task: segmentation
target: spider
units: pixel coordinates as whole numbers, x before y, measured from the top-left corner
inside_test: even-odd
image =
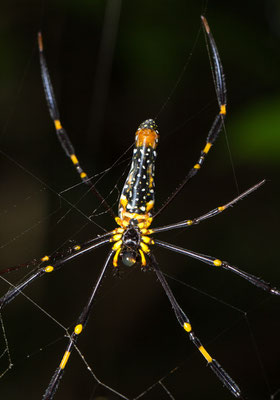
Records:
[[[76,321],[73,331],[69,336],[67,345],[63,356],[59,365],[55,371],[43,396],[44,400],[52,399],[55,395],[72,351],[75,347],[80,336],[85,330],[97,291],[108,267],[112,263],[115,270],[121,262],[126,268],[138,264],[143,269],[149,268],[154,271],[170,302],[180,326],[184,329],[190,340],[202,355],[211,369],[227,389],[237,398],[243,398],[241,390],[237,384],[215,359],[210,355],[193,330],[190,321],[178,303],[151,250],[152,246],[158,246],[177,253],[197,259],[206,264],[235,273],[256,286],[274,295],[280,295],[280,291],[265,281],[215,257],[201,254],[184,248],[155,239],[151,236],[160,232],[189,227],[221,213],[263,185],[265,181],[261,181],[229,202],[193,219],[188,219],[161,227],[150,228],[154,217],[153,209],[155,202],[155,171],[156,149],[158,144],[159,134],[156,122],[152,119],[148,119],[141,124],[135,133],[135,144],[130,169],[119,199],[118,217],[94,186],[86,173],[82,168],[75,153],[74,148],[66,132],[62,126],[43,50],[42,33],[38,33],[38,41],[41,71],[45,94],[50,114],[54,124],[58,138],[66,154],[70,159],[82,181],[101,201],[104,206],[116,220],[117,227],[113,230],[90,240],[83,244],[72,246],[65,255],[53,257],[45,255],[41,260],[41,264],[35,272],[21,283],[11,288],[0,300],[1,309],[9,303],[30,284],[38,278],[57,270],[70,260],[106,244],[110,244],[111,248],[104,263],[98,278],[82,311]],[[190,170],[181,184],[160,209],[158,213],[174,198],[188,181],[200,170],[208,153],[218,136],[224,123],[226,112],[226,87],[223,69],[217,47],[205,17],[201,16],[203,26],[210,45],[211,58],[213,63],[214,82],[218,100],[219,110],[209,131],[205,145],[196,163]]]

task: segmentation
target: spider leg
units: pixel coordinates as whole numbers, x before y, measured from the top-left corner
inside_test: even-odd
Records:
[[[43,45],[42,36],[40,32],[38,34],[38,42],[40,62],[41,71],[41,75],[46,99],[50,115],[54,123],[55,128],[57,136],[63,149],[65,153],[71,160],[76,170],[79,175],[82,182],[86,184],[94,194],[101,202],[108,211],[109,211],[113,218],[115,218],[115,214],[104,198],[95,187],[82,168],[75,153],[75,149],[68,136],[67,133],[61,124],[59,112],[56,101],[53,88],[47,66],[43,50]]]
[[[51,400],[55,394],[58,388],[61,379],[63,375],[64,371],[72,350],[75,346],[77,342],[79,336],[84,329],[87,323],[89,316],[97,290],[103,277],[114,251],[110,251],[109,255],[108,255],[94,287],[86,304],[77,320],[73,331],[68,341],[65,352],[59,366],[56,370],[52,377],[50,382],[43,396],[43,400]]]
[[[242,199],[256,190],[265,183],[265,179],[250,188],[229,202],[225,204],[222,206],[217,207],[208,212],[207,213],[193,219],[189,219],[178,222],[174,224],[166,225],[162,227],[149,229],[150,233],[156,233],[181,228],[185,228],[192,225],[196,225],[202,221],[215,216],[219,214],[228,208],[234,206],[239,200],[243,200]]]
[[[181,326],[188,334],[191,341],[196,347],[200,352],[207,362],[211,369],[221,381],[234,396],[238,398],[242,398],[241,394],[241,390],[235,382],[221,366],[216,360],[212,358],[193,331],[191,326],[190,321],[177,302],[163,274],[159,268],[154,256],[149,256],[150,260],[152,260],[152,266],[171,304],[173,310],[178,321]]]
[[[189,171],[187,175],[173,193],[168,197],[166,201],[157,212],[155,216],[159,214],[173,199],[182,189],[185,185],[198,171],[201,167],[210,149],[214,143],[218,136],[224,123],[226,112],[226,102],[227,104],[225,79],[222,65],[216,44],[210,30],[209,26],[205,17],[201,15],[202,22],[207,36],[209,41],[211,54],[213,65],[213,71],[215,87],[218,103],[220,108],[219,112],[215,118],[209,131],[207,137],[205,146],[201,152],[200,156],[196,163]]]
[[[280,291],[275,287],[273,287],[270,283],[266,282],[259,278],[244,271],[243,271],[236,267],[231,265],[227,262],[216,258],[211,256],[205,255],[189,250],[180,247],[175,245],[171,244],[158,240],[154,240],[154,244],[167,249],[199,260],[204,263],[227,270],[236,274],[248,281],[252,284],[272,294],[276,295],[280,295]]]
[[[45,264],[33,273],[26,279],[18,285],[12,287],[5,295],[0,298],[0,310],[8,304],[28,286],[34,281],[40,277],[48,273],[56,271],[58,269],[67,262],[72,259],[80,255],[93,250],[98,247],[102,246],[103,244],[107,243],[111,240],[107,238],[105,239],[101,237],[99,241],[96,243],[88,245],[87,243],[80,245],[76,245],[72,248],[68,250],[68,254],[54,259],[53,257],[45,256],[41,258],[41,262]],[[103,235],[108,237],[108,234]],[[1,279],[5,280],[2,276]]]

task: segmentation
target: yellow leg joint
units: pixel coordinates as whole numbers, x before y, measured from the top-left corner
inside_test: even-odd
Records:
[[[61,368],[59,369],[64,369],[69,358],[70,354],[70,352],[68,351],[66,351],[63,357],[59,367]]]
[[[200,345],[199,350],[206,360],[210,363],[212,362],[212,358],[209,354],[202,345],[201,347]]]
[[[117,228],[112,231],[111,232],[112,236],[113,235],[119,234],[124,232],[124,229],[122,228]]]
[[[204,153],[208,153],[212,145],[210,142],[208,142],[203,150]]]
[[[41,259],[42,262],[50,260],[49,259],[49,257],[47,256],[45,256],[42,258]]]
[[[74,250],[77,251],[78,251],[82,248],[81,247],[80,245],[76,245],[75,247],[74,245]]]
[[[81,172],[83,173],[80,173],[80,176],[82,179],[87,177],[87,174],[85,172]]]
[[[143,251],[139,249],[139,254],[140,252],[142,266],[146,266],[146,259]]]
[[[215,259],[213,262],[214,265],[217,266],[221,266],[222,265],[222,261],[218,259]]]
[[[80,334],[81,333],[83,329],[83,325],[81,324],[79,324],[75,326],[74,331],[76,335]]]
[[[141,249],[146,253],[149,253],[150,251],[149,247],[144,243],[142,242],[140,242]]]
[[[151,242],[151,238],[147,236],[142,236],[141,238],[143,242],[147,244]]]
[[[72,154],[70,157],[72,162],[73,162],[74,165],[78,164],[78,160],[75,154]]]
[[[193,224],[193,221],[191,220],[187,220],[186,222],[186,226],[187,225],[189,226]]]
[[[200,169],[200,165],[199,164],[195,164],[193,168],[196,169]]]
[[[115,242],[112,248],[113,250],[117,250],[121,248],[122,242],[122,240],[118,240],[120,241]]]
[[[219,211],[224,211],[226,207],[225,206],[221,206],[219,207],[218,208]]]
[[[119,254],[121,250],[121,248],[119,248],[116,252],[113,259],[113,266],[116,267],[118,266],[118,260]]]
[[[183,328],[184,326],[184,328],[187,332],[191,332],[192,328],[190,323],[185,322]]]
[[[49,273],[53,271],[54,269],[54,267],[50,265],[46,267],[45,266],[45,270],[44,268],[45,272]]]
[[[220,106],[220,114],[225,115],[226,115],[226,105],[224,104]]]
[[[54,120],[55,129],[58,130],[62,129],[62,126],[59,120]]]
[[[109,240],[112,241],[117,242],[118,241],[122,238],[122,234],[117,234],[113,235],[113,237]]]

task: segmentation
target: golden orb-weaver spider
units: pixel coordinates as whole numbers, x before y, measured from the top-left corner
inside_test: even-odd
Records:
[[[207,264],[233,272],[266,291],[276,295],[280,294],[278,290],[262,280],[239,269],[217,258],[204,255],[155,239],[151,235],[161,232],[195,225],[222,212],[261,186],[265,181],[260,182],[225,205],[218,207],[199,217],[156,228],[150,228],[153,220],[154,194],[154,173],[156,154],[156,150],[159,134],[154,119],[148,119],[140,125],[136,133],[135,147],[130,171],[120,197],[118,216],[115,218],[118,225],[115,229],[84,244],[74,246],[67,255],[54,260],[48,256],[44,256],[41,260],[44,264],[26,280],[11,289],[1,299],[1,307],[5,306],[15,298],[22,290],[39,277],[56,270],[70,260],[106,244],[110,244],[111,248],[98,279],[82,312],[78,318],[59,366],[56,370],[44,394],[43,399],[53,399],[66,367],[70,355],[77,342],[80,335],[85,329],[96,293],[107,268],[112,260],[115,269],[121,261],[126,267],[138,263],[144,268],[149,267],[154,270],[171,304],[179,323],[187,333],[191,341],[206,360],[212,370],[235,397],[242,397],[240,388],[221,366],[207,351],[193,331],[189,320],[177,302],[151,251],[152,246],[162,247],[175,252],[195,258]],[[208,134],[206,142],[197,162],[191,169],[177,191],[168,199],[168,203],[180,190],[200,169],[211,147],[214,143],[222,127],[226,113],[226,88],[222,66],[216,45],[209,28],[206,19],[202,17],[203,25],[209,40],[214,69],[215,83],[219,106],[219,111]],[[61,124],[58,109],[43,52],[42,37],[38,34],[39,47],[42,77],[47,101],[51,117],[54,123],[57,135],[66,154],[71,160],[81,179],[102,201],[114,218],[114,213],[102,196],[96,189],[80,165],[73,146]]]

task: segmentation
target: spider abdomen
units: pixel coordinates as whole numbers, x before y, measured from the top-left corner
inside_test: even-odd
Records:
[[[154,181],[155,170],[156,150],[159,136],[156,124],[154,120],[148,119],[141,124],[136,132],[135,139],[135,143],[130,170],[124,185],[120,199],[119,208],[119,218],[124,219],[126,213],[137,214],[141,215],[146,214],[150,215],[149,212],[153,208],[155,200],[154,190],[155,186]]]

